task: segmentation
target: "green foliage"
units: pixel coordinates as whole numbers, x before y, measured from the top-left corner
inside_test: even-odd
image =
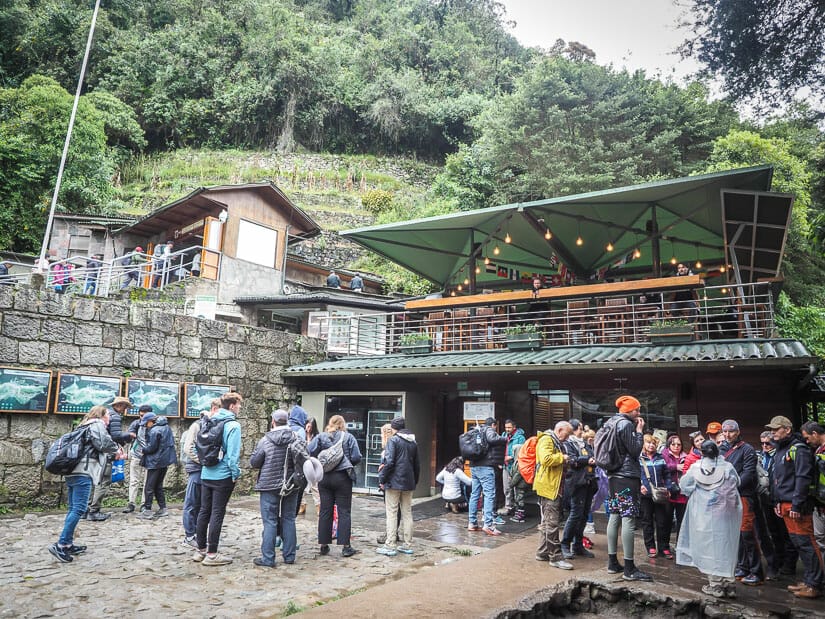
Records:
[[[419,333],[407,333],[402,335],[399,339],[399,344],[405,346],[409,346],[418,344],[422,344],[430,341],[430,337],[428,333],[421,332]]]
[[[289,600],[283,610],[282,616],[285,617],[300,613],[304,610],[304,607],[299,605],[295,602],[293,600]]]
[[[504,327],[504,333],[507,335],[532,334],[537,334],[539,331],[538,326],[532,323],[523,323],[515,325]]]
[[[825,309],[821,306],[798,306],[794,304],[786,293],[782,292],[779,297],[775,314],[776,325],[782,337],[797,339],[804,343],[811,353],[818,356],[821,360],[825,360]]]
[[[391,207],[393,200],[393,193],[379,189],[375,189],[369,191],[362,196],[361,201],[364,208],[373,215],[377,215],[387,211]]]

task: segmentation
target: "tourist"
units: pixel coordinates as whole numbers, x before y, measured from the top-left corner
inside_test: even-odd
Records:
[[[363,292],[364,283],[362,278],[359,274],[355,274],[351,280],[350,285],[350,289],[355,292]]]
[[[120,263],[126,268],[125,276],[127,277],[121,287],[121,291],[127,289],[133,280],[136,286],[140,286],[140,275],[142,266],[146,261],[146,257],[142,254],[143,248],[137,245],[133,252],[122,259]]]
[[[771,488],[776,450],[776,446],[773,442],[772,433],[768,430],[761,433],[760,438],[762,450],[759,455],[763,474],[767,479],[767,487],[760,483],[760,506],[763,516],[764,530],[758,531],[760,547],[767,562],[767,569],[766,580],[774,580],[781,576],[795,576],[798,554],[790,539],[789,533],[782,517],[776,513],[774,504],[771,494]]]
[[[463,471],[464,460],[459,456],[450,461],[436,476],[436,481],[442,484],[442,490],[441,497],[445,502],[447,506],[453,513],[457,513],[467,507],[467,502],[469,489],[472,483],[472,479]]]
[[[341,281],[339,277],[334,270],[331,270],[326,280],[326,287],[340,289],[341,285]]]
[[[410,555],[414,553],[411,545],[413,530],[412,505],[412,495],[418,483],[420,471],[418,450],[414,434],[406,429],[405,418],[398,416],[390,422],[392,434],[386,445],[383,465],[379,471],[379,487],[385,492],[386,534],[384,545],[377,549],[377,553],[389,556],[396,555],[396,542],[399,531],[399,513],[400,515],[400,533],[403,543],[397,547],[397,551]]]
[[[218,397],[211,401],[210,410],[202,413],[200,419],[192,423],[183,436],[181,459],[185,466],[185,470],[188,476],[182,512],[182,522],[185,534],[183,543],[193,547],[197,547],[196,534],[197,517],[200,510],[202,490],[201,477],[202,468],[196,447],[196,439],[201,427],[201,420],[205,416],[211,418],[220,410],[221,401]]]
[[[498,536],[502,533],[496,528],[495,515],[494,511],[496,498],[496,467],[503,465],[505,448],[507,439],[496,432],[496,420],[492,417],[488,417],[481,429],[484,434],[487,449],[483,456],[471,463],[472,488],[468,511],[469,517],[468,530],[473,531],[480,530],[491,536]],[[478,502],[481,497],[483,491],[483,527],[478,527]]]
[[[708,424],[704,437],[708,440],[713,440],[718,445],[724,440],[724,436],[722,433],[722,424],[715,421],[713,421]]]
[[[674,514],[676,521],[676,531],[677,539],[681,529],[687,502],[687,497],[679,491],[681,478],[684,473],[684,466],[686,455],[682,450],[682,443],[680,437],[674,433],[667,438],[666,447],[662,453],[671,481],[671,491],[669,501],[666,506],[664,539],[670,540],[673,527]]]
[[[165,493],[163,483],[169,466],[177,465],[177,459],[174,436],[165,416],[158,416],[152,412],[146,412],[139,423],[146,428],[146,443],[143,449],[142,463],[147,472],[144,490],[144,501],[139,518],[148,519],[164,517],[168,516]],[[158,511],[152,514],[152,504],[155,498],[158,504]]]
[[[506,439],[504,463],[502,467],[502,484],[505,501],[503,510],[506,516],[512,516],[515,512],[513,497],[514,491],[511,485],[511,480],[514,470],[517,470],[517,463],[514,457],[513,451],[525,442],[526,438],[522,429],[516,427],[515,423],[510,419],[506,419],[504,426],[504,431],[503,435]]]
[[[145,484],[146,470],[142,463],[143,449],[146,443],[146,427],[140,423],[145,414],[153,411],[152,406],[144,404],[138,408],[138,418],[132,421],[128,430],[131,440],[131,444],[128,451],[129,467],[129,478],[128,503],[122,513],[131,513],[135,511],[137,497],[143,494],[143,488]],[[141,503],[141,513],[145,508]]]
[[[539,546],[536,553],[536,559],[540,561],[548,561],[552,567],[565,570],[572,570],[574,566],[564,558],[560,541],[559,529],[562,517],[562,486],[565,466],[570,460],[570,456],[565,453],[562,444],[572,432],[572,425],[566,421],[559,421],[552,431],[539,432],[536,447],[536,460],[537,468],[533,488],[538,496],[541,513],[541,520],[539,526]]]
[[[644,542],[649,558],[664,557],[668,559],[673,559],[668,536],[666,518],[670,494],[671,478],[664,458],[658,451],[659,443],[658,439],[649,433],[643,436],[643,449],[639,459],[641,469],[640,506],[640,518],[642,525]]]
[[[813,525],[814,535],[821,555],[825,554],[825,428],[817,422],[809,421],[802,425],[801,434],[814,453],[814,485],[815,489],[814,498],[815,504],[813,512]]]
[[[103,256],[100,254],[95,254],[87,260],[86,267],[86,274],[84,290],[84,294],[93,295],[96,293],[100,272],[102,265],[101,261]]]
[[[316,509],[316,518],[318,515],[318,509],[320,505],[320,497],[316,481],[311,481],[308,477],[305,490],[306,494],[311,495]],[[317,419],[310,417],[305,425],[306,439],[308,445],[314,437],[318,435]],[[306,505],[303,503],[304,509],[298,511],[300,514],[304,513]]]
[[[682,474],[686,473],[693,464],[701,459],[701,446],[706,439],[701,431],[696,431],[689,434],[689,438],[691,442],[691,449],[686,453],[682,470]]]
[[[564,495],[569,507],[569,512],[561,538],[561,550],[565,559],[570,559],[577,555],[590,558],[594,556],[583,544],[584,530],[591,501],[595,491],[594,461],[591,450],[581,437],[583,433],[583,426],[579,419],[570,419],[572,432],[562,444],[564,451],[569,457],[564,479]]]
[[[106,465],[106,471],[101,480],[94,488],[86,517],[89,521],[106,521],[112,514],[100,512],[103,500],[109,493],[111,488],[111,467],[113,459],[121,459],[126,453],[118,452],[114,457],[110,456]],[[122,432],[122,417],[132,404],[128,398],[119,396],[114,398],[109,410],[109,420],[107,427],[110,436],[117,445],[121,446],[131,442],[130,432]]]

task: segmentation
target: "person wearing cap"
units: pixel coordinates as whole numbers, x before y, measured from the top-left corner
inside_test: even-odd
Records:
[[[777,446],[771,483],[772,497],[775,503],[775,511],[778,516],[782,517],[789,533],[790,539],[804,566],[803,581],[787,587],[797,597],[812,599],[820,597],[825,580],[822,557],[814,539],[813,522],[809,500],[809,489],[813,479],[813,457],[810,449],[798,434],[794,433],[791,421],[785,416],[775,416],[765,427],[772,432],[773,441]]]
[[[468,513],[469,517],[468,530],[473,531],[482,531],[488,535],[495,536],[501,535],[501,531],[496,528],[495,515],[494,511],[496,499],[496,468],[504,463],[505,452],[507,439],[496,432],[496,420],[492,417],[488,417],[482,429],[484,433],[487,449],[483,456],[471,462],[471,476],[473,481]],[[478,519],[477,506],[483,491],[483,522],[482,527],[478,527]]]
[[[639,464],[639,458],[643,448],[643,432],[645,421],[640,415],[641,405],[637,398],[630,395],[623,395],[616,399],[617,414],[605,423],[612,425],[616,434],[616,443],[622,458],[622,464],[618,469],[608,472],[610,514],[607,529],[608,555],[608,573],[623,573],[623,579],[633,581],[649,581],[653,578],[637,568],[634,561],[634,548],[635,522],[640,510],[641,470]],[[619,530],[620,524],[624,559],[624,566],[620,564],[617,557]]]
[[[719,448],[713,440],[707,440],[701,445],[702,459],[689,469],[681,479],[681,492],[689,497],[681,532],[676,546],[676,564],[695,567],[708,577],[708,584],[702,587],[702,592],[717,598],[736,596],[734,575],[739,541],[739,532],[742,515],[742,503],[738,492],[739,478],[733,466],[719,455]]]
[[[739,478],[738,488],[742,504],[742,518],[740,530],[739,557],[735,573],[744,585],[760,585],[764,579],[761,557],[755,531],[755,519],[758,506],[757,489],[758,485],[757,466],[757,454],[753,447],[741,439],[738,421],[727,419],[721,424],[722,444],[728,446],[724,457],[735,469]]]
[[[131,440],[131,445],[128,451],[129,467],[129,478],[128,503],[122,513],[130,513],[135,512],[137,497],[143,494],[143,487],[145,486],[146,470],[142,463],[143,449],[146,443],[146,426],[140,423],[144,415],[153,411],[151,405],[144,404],[138,407],[138,418],[132,421],[128,429]],[[145,508],[141,502],[141,512]]]
[[[146,412],[141,419],[140,424],[146,427],[146,443],[143,450],[142,462],[147,472],[144,490],[144,503],[138,518],[145,519],[158,518],[168,516],[168,512],[166,508],[166,499],[163,484],[169,466],[177,465],[177,459],[174,436],[165,416],[159,416],[152,412]],[[158,504],[158,512],[152,513],[152,505],[155,498]]]
[[[715,421],[713,421],[708,424],[705,434],[706,438],[715,442],[719,445],[724,439],[724,435],[722,433],[722,424]]]
[[[132,254],[123,259],[122,264],[128,268],[125,274],[126,278],[125,281],[121,287],[121,291],[127,289],[132,281],[134,281],[136,286],[140,286],[140,271],[147,258],[142,254],[143,248],[139,246],[136,246]]]
[[[213,417],[219,410],[221,406],[221,398],[216,398],[211,401],[209,411],[203,411],[199,419],[190,425],[183,437],[181,451],[181,460],[185,466],[185,470],[188,476],[182,512],[182,522],[184,530],[184,537],[183,544],[193,547],[197,546],[195,539],[197,516],[200,510],[201,500],[201,474],[202,468],[196,447],[196,439],[200,430],[201,420],[205,417]]]
[[[254,489],[259,492],[261,517],[263,524],[261,555],[253,560],[254,565],[262,567],[276,567],[276,540],[280,536],[282,540],[282,554],[284,563],[291,564],[295,562],[297,540],[295,522],[298,498],[298,485],[291,479],[297,470],[302,473],[304,464],[309,458],[305,441],[295,434],[288,425],[289,414],[285,410],[277,409],[271,414],[271,429],[258,442],[250,458],[250,467],[260,470]]]
[[[814,421],[809,421],[802,425],[801,434],[814,453],[814,498],[815,504],[813,512],[813,524],[814,536],[821,555],[825,555],[825,427]]]
[[[413,529],[412,506],[412,495],[419,481],[420,469],[419,456],[414,434],[406,429],[405,419],[399,416],[391,420],[391,435],[385,447],[384,466],[379,469],[378,485],[385,493],[386,527],[385,544],[377,549],[378,554],[392,556],[396,555],[396,541],[398,534],[398,515],[400,510],[400,522],[402,545],[397,548],[398,552],[411,555],[413,551],[411,544]]]
[[[119,448],[115,454],[109,455],[105,473],[99,484],[95,486],[86,515],[87,520],[99,522],[107,520],[111,514],[101,512],[102,501],[109,494],[111,485],[111,467],[113,460],[125,458],[125,452]],[[107,428],[110,436],[118,446],[122,446],[130,442],[131,438],[128,432],[122,432],[122,416],[132,405],[128,398],[120,397],[115,397],[109,409],[109,422]]]

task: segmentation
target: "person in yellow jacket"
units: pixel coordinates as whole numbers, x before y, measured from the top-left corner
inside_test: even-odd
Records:
[[[563,452],[562,444],[572,432],[572,425],[566,421],[559,421],[552,431],[539,432],[536,449],[536,458],[537,468],[533,488],[538,495],[541,512],[541,521],[539,527],[540,541],[536,556],[538,561],[549,561],[551,566],[561,569],[572,570],[574,566],[564,559],[561,550],[559,530],[562,513],[562,504],[564,467],[570,457]]]

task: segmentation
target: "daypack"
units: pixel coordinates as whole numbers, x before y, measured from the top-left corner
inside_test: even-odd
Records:
[[[344,434],[343,430],[340,434],[339,439],[333,443],[330,447],[323,450],[318,454],[317,458],[321,464],[324,472],[326,473],[335,470],[343,460],[344,456],[343,445]]]
[[[306,479],[303,472],[303,462],[299,462],[299,455],[294,448],[300,439],[296,436],[288,445],[284,461],[282,485],[280,492],[280,496],[287,496],[300,489],[304,488],[306,484]],[[293,466],[293,471],[291,475],[287,475],[290,462]]]
[[[229,419],[214,420],[208,417],[202,417],[200,424],[200,428],[195,440],[195,446],[198,458],[202,466],[209,467],[217,465],[223,458],[223,432],[225,424]]]
[[[488,446],[485,434],[486,430],[484,426],[477,425],[459,436],[459,449],[461,457],[472,462],[479,460],[485,456],[488,450]]]
[[[530,436],[521,447],[518,453],[517,460],[518,471],[526,483],[532,485],[535,479],[536,467],[536,451],[538,436]]]
[[[594,458],[596,465],[602,468],[608,473],[618,470],[623,464],[624,457],[619,448],[617,436],[617,427],[619,420],[618,416],[610,419],[596,432],[594,440]]]
[[[88,442],[88,433],[90,429],[90,424],[80,426],[65,434],[52,443],[47,453],[45,461],[45,470],[54,475],[68,475],[73,471],[85,456],[88,468],[88,454],[90,446]]]

